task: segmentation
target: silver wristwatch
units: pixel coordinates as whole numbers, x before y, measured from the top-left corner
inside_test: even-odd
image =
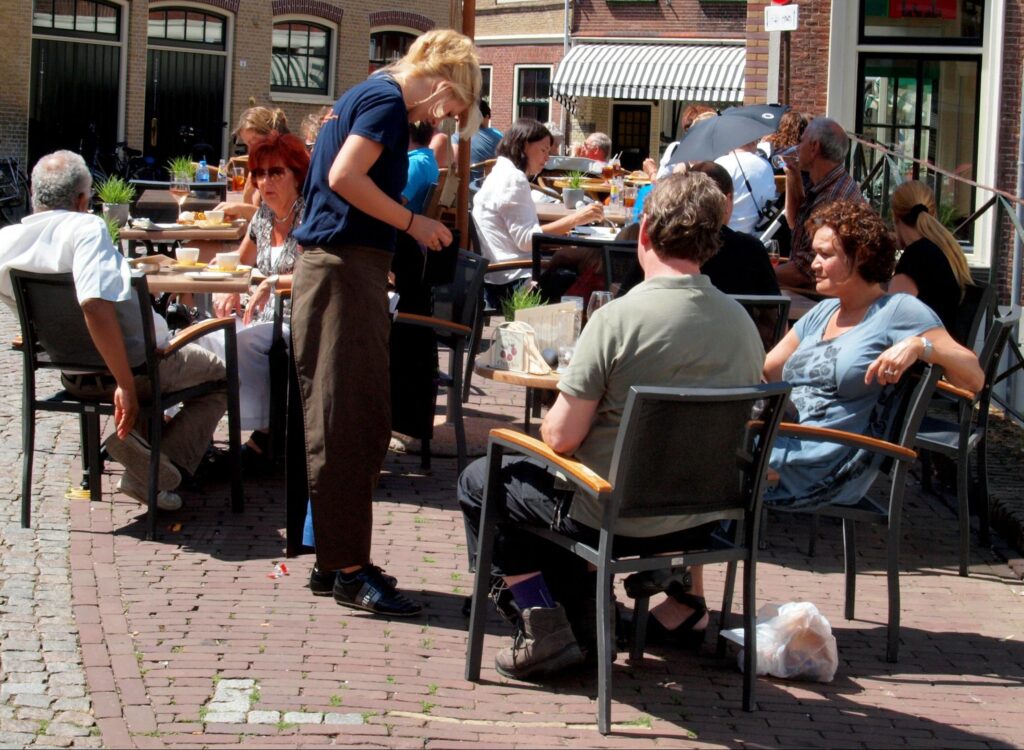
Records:
[[[277,285],[279,280],[279,274],[274,274],[268,275],[267,280],[270,286],[271,290],[276,290]]]
[[[931,364],[934,352],[933,344],[926,336],[920,336],[920,341],[923,347],[921,357],[926,362]]]

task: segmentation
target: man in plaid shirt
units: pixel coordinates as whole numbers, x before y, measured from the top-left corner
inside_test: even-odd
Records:
[[[775,267],[780,285],[790,287],[813,287],[811,236],[805,229],[805,222],[818,207],[843,199],[863,201],[858,185],[846,170],[844,165],[849,146],[849,140],[843,128],[832,119],[821,117],[812,120],[802,136],[794,158],[787,158],[785,162],[786,188],[786,220],[792,231],[790,261]],[[810,186],[805,190],[801,172],[808,173]]]

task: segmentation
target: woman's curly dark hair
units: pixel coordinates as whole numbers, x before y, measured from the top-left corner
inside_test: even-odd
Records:
[[[839,200],[816,209],[804,226],[810,237],[821,227],[829,227],[835,234],[852,270],[856,271],[868,283],[884,283],[890,280],[894,271],[896,259],[896,248],[888,229],[879,215],[864,203],[848,200]]]

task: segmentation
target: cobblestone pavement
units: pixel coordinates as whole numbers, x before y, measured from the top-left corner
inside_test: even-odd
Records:
[[[42,448],[36,455],[33,491],[35,498],[32,529],[20,528],[21,406],[21,357],[5,351],[0,372],[0,465],[8,467],[0,473],[0,496],[8,500],[0,505],[0,747],[101,747],[86,687],[86,678],[78,645],[78,630],[72,608],[69,549],[69,504],[64,498],[72,466],[77,466],[78,434],[75,422],[57,417],[40,418],[35,444]],[[0,341],[10,341],[18,328],[15,316],[5,309],[0,310]]]
[[[211,485],[201,493],[186,493],[184,510],[159,517],[159,540],[144,542],[144,516],[138,504],[112,492],[118,470],[105,477],[103,503],[61,499],[76,464],[77,428],[72,420],[43,420],[36,484],[40,498],[32,532],[17,529],[19,359],[3,351],[4,395],[0,400],[6,495],[0,565],[1,745],[100,743],[108,747],[254,746],[487,747],[539,746],[664,747],[1008,747],[1024,745],[1024,716],[1017,709],[1024,676],[1024,588],[1002,554],[974,547],[971,578],[956,576],[955,516],[912,486],[904,526],[900,663],[884,662],[886,602],[883,554],[875,532],[861,531],[856,621],[843,618],[840,529],[823,523],[815,559],[805,556],[808,524],[800,518],[774,517],[758,574],[758,602],[813,601],[831,621],[839,645],[840,669],[831,685],[759,679],[756,713],[742,712],[736,658],[716,659],[712,638],[697,655],[651,648],[640,663],[620,657],[614,671],[613,735],[602,738],[595,729],[595,678],[583,673],[541,687],[500,678],[490,665],[508,630],[495,617],[489,625],[480,684],[462,680],[466,621],[460,610],[473,578],[466,570],[464,533],[454,496],[454,461],[436,457],[431,476],[418,473],[419,457],[389,454],[375,502],[375,559],[427,605],[421,620],[387,622],[312,596],[304,586],[312,558],[283,561],[283,482],[248,481],[245,514],[230,514],[226,486]],[[469,413],[513,421],[522,417],[522,392],[482,381]],[[722,569],[709,569],[709,604],[721,595]],[[13,333],[9,313],[0,309],[0,337]]]

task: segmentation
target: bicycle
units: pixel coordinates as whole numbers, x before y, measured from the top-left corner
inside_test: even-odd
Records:
[[[27,175],[20,167],[17,160],[13,157],[1,157],[0,162],[0,222],[4,225],[19,223],[23,217],[29,213],[29,181]]]

